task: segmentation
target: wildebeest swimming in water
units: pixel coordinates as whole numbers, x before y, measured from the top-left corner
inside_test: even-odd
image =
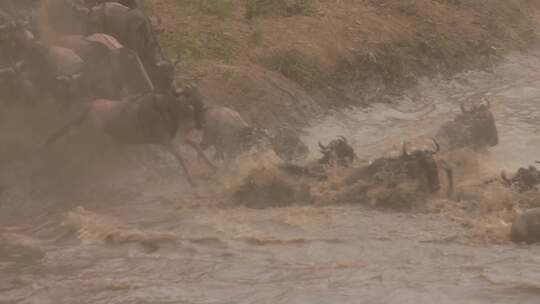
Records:
[[[308,156],[309,150],[307,146],[303,143],[298,134],[294,129],[290,128],[282,127],[272,134],[270,134],[270,138],[269,140],[272,148],[278,156],[286,162],[290,162],[303,159]]]
[[[471,109],[467,109],[463,103],[461,105],[461,113],[455,117],[453,121],[447,122],[440,127],[435,137],[445,148],[452,149],[469,147],[474,148],[493,147],[499,143],[498,132],[493,115],[490,110],[490,103],[487,99],[486,102],[479,105],[474,105]]]
[[[326,146],[319,142],[320,151],[323,155],[319,162],[320,163],[326,165],[338,165],[343,167],[347,167],[351,165],[358,157],[355,153],[353,148],[350,145],[345,137],[339,136],[338,138],[333,140]]]
[[[198,154],[211,168],[215,169],[214,165],[207,159],[197,143],[187,138],[187,134],[194,128],[193,124],[194,118],[194,108],[187,102],[167,92],[153,92],[141,95],[128,100],[119,101],[99,99],[91,102],[83,113],[62,127],[49,138],[46,143],[50,144],[67,133],[71,127],[79,125],[87,120],[91,120],[95,128],[99,129],[119,142],[125,144],[153,144],[161,146],[175,157],[182,167],[191,186],[196,186],[183,158],[175,147],[174,142],[177,133],[181,133],[183,143],[190,145],[196,150]]]
[[[438,143],[434,140],[435,150],[415,150],[409,153],[404,142],[400,157],[379,158],[368,165],[355,170],[344,182],[346,188],[337,197],[337,202],[360,203],[371,203],[376,206],[397,209],[406,209],[411,207],[414,202],[423,200],[430,195],[438,192],[441,188],[439,175],[439,165],[433,156],[441,149]],[[442,162],[440,166],[443,168],[448,179],[448,195],[452,195],[453,187],[453,181],[452,170]]]
[[[501,172],[501,177],[504,185],[511,188],[515,189],[519,192],[524,192],[532,190],[538,190],[537,187],[540,183],[540,172],[537,168],[533,166],[529,166],[528,168],[519,168],[515,175],[510,178],[507,177],[505,171]]]
[[[540,242],[540,208],[534,208],[528,210],[524,213],[516,218],[512,223],[511,238],[513,242],[520,243],[524,242],[531,243]]]
[[[323,145],[320,141],[319,144],[320,149],[319,151],[322,155],[319,159],[306,165],[299,165],[287,162],[279,166],[279,169],[290,174],[315,178],[323,180],[328,178],[324,168],[337,166],[342,167],[350,167],[358,158],[352,146],[350,145],[345,137],[341,136],[333,140],[329,144]]]

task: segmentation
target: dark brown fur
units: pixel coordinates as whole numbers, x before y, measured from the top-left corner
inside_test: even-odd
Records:
[[[529,166],[529,168],[519,168],[515,175],[511,178],[507,177],[505,172],[501,172],[501,177],[505,186],[513,188],[520,192],[525,192],[531,190],[537,190],[537,187],[540,183],[540,172],[537,168],[533,166]]]
[[[95,122],[97,127],[113,138],[122,143],[135,145],[144,144],[153,144],[161,146],[175,157],[183,168],[189,183],[193,186],[196,186],[180,153],[174,148],[174,139],[178,133],[184,133],[182,137],[184,143],[193,147],[209,166],[215,169],[214,165],[209,161],[196,143],[188,139],[186,135],[193,127],[191,126],[193,111],[187,103],[168,93],[150,93],[137,96],[130,100],[121,101],[101,100],[94,100],[84,113],[58,130],[47,141],[48,145],[62,136],[73,126],[78,125],[90,117]]]
[[[475,148],[491,147],[495,146],[499,143],[498,132],[493,115],[490,110],[490,102],[485,103],[487,104],[475,105],[468,111],[462,103],[461,108],[461,113],[454,118],[454,120],[443,124],[437,133],[436,137],[439,141],[448,143],[449,149],[462,148],[466,147]]]

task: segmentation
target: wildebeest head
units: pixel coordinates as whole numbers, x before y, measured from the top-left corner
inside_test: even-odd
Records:
[[[497,130],[494,117],[490,110],[490,103],[487,99],[486,102],[479,105],[475,105],[470,109],[466,109],[465,105],[461,104],[462,115],[458,116],[457,121],[466,124],[470,132],[472,144],[480,146],[495,146],[499,143],[498,134],[498,130]]]
[[[529,190],[536,189],[536,186],[540,184],[540,172],[537,168],[533,166],[529,166],[528,168],[519,168],[516,174],[511,178],[507,178],[505,171],[501,172],[501,176],[504,186],[515,188],[518,192],[524,192]]]
[[[181,56],[179,52],[177,52],[175,61],[171,61],[161,54],[161,50],[159,48],[154,50],[154,55],[152,55],[151,63],[148,63],[148,59],[142,61],[146,61],[146,65],[149,66],[148,71],[149,75],[156,87],[163,90],[167,90],[173,87],[175,76],[175,71],[177,66],[180,62]]]
[[[321,164],[332,165],[336,164],[342,166],[347,167],[354,162],[358,158],[353,149],[350,145],[345,137],[339,136],[338,138],[333,140],[326,146],[319,142],[320,151],[323,155],[319,161]]]
[[[206,108],[204,104],[203,98],[199,91],[198,87],[195,84],[191,84],[186,86],[181,90],[176,91],[176,95],[182,95],[185,99],[186,103],[192,107],[193,111],[193,117],[196,130],[197,129],[202,129],[204,125],[204,117]]]
[[[309,153],[308,147],[303,143],[298,134],[295,130],[288,128],[280,128],[271,138],[271,144],[276,154],[286,161],[290,161],[306,157]]]
[[[415,150],[412,152],[407,152],[406,144],[403,142],[402,155],[403,158],[406,162],[406,169],[409,176],[413,178],[417,178],[424,173],[429,187],[432,192],[437,192],[440,188],[440,182],[438,172],[438,166],[436,160],[432,157],[439,152],[440,148],[439,144],[434,140],[435,150],[430,150],[426,149],[422,150]]]

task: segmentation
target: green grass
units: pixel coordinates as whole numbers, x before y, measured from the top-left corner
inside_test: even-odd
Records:
[[[213,31],[184,31],[162,36],[162,44],[166,52],[170,55],[180,51],[183,61],[193,61],[207,59],[218,60],[229,64],[234,58],[239,48],[239,42],[227,35],[222,30],[215,30]]]
[[[272,55],[262,60],[263,65],[270,69],[278,72],[301,85],[308,88],[313,87],[320,83],[322,72],[319,64],[316,60],[305,55],[297,50],[291,49],[289,50],[282,50],[274,52]]]
[[[205,14],[217,16],[224,19],[225,18],[231,17],[234,13],[235,8],[233,0],[199,0],[199,10]]]
[[[311,15],[316,12],[317,3],[316,0],[247,0],[246,5],[246,19],[250,20],[258,16],[270,15],[281,16]]]

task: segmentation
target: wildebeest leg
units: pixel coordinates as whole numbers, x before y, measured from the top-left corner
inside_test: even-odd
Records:
[[[210,135],[208,135],[208,131],[204,130],[206,131],[203,131],[203,134],[201,142],[198,144],[201,149],[201,150],[205,151],[206,150],[211,146],[213,145],[212,142],[211,138],[210,140]],[[201,161],[201,158],[198,153],[198,161]]]
[[[215,171],[217,170],[217,168],[206,156],[199,145],[195,142],[194,141],[189,139],[185,139],[184,142],[192,147],[196,150],[198,157],[203,159],[207,165]]]
[[[225,154],[223,150],[219,148],[216,148],[215,154],[214,155],[214,159],[219,161],[223,161],[225,158]]]
[[[165,149],[166,150],[173,155],[183,168],[186,178],[191,187],[195,187],[197,186],[192,177],[191,174],[188,169],[184,160],[179,151],[177,151],[172,143],[166,143],[162,145]]]
[[[453,170],[450,165],[446,162],[445,161],[441,161],[442,167],[446,174],[448,180],[448,184],[447,197],[450,198],[453,196],[454,190],[453,171]]]

